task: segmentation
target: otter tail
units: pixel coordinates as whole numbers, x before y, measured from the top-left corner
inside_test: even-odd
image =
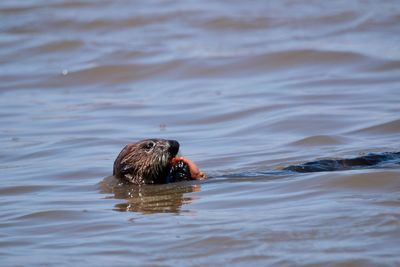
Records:
[[[292,165],[284,168],[284,170],[303,173],[310,172],[336,171],[339,170],[346,170],[365,167],[370,167],[385,163],[398,164],[400,165],[400,152],[387,152],[385,153],[372,153],[362,156],[353,158],[345,159],[326,159],[309,162],[303,164],[297,165]]]

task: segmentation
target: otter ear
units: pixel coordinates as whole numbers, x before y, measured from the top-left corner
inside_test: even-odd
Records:
[[[124,164],[123,166],[122,164],[120,171],[121,175],[133,175],[133,174],[135,171],[134,167],[128,164]]]
[[[134,167],[128,164],[126,164],[121,167],[120,172],[121,177],[125,178],[127,180],[132,183],[136,184],[140,184],[142,183],[141,181],[143,180],[141,176],[138,175],[138,173]]]

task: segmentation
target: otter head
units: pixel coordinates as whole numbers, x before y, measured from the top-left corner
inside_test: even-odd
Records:
[[[114,163],[113,174],[114,176],[135,184],[143,184],[166,183],[171,169],[171,161],[177,154],[179,150],[179,144],[176,140],[153,139],[147,139],[125,146],[118,156]]]

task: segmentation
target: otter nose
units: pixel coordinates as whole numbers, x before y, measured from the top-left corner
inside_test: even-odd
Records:
[[[171,155],[175,156],[178,152],[179,150],[179,146],[180,146],[178,142],[174,140],[168,140],[169,145],[169,149],[168,149],[171,154]]]

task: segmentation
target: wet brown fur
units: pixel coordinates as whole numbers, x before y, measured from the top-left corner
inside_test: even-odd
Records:
[[[126,145],[120,153],[114,163],[113,174],[116,177],[135,184],[144,184],[165,183],[165,179],[171,166],[170,165],[171,160],[178,152],[179,148],[179,144],[176,140],[154,139],[147,139],[135,143]]]

